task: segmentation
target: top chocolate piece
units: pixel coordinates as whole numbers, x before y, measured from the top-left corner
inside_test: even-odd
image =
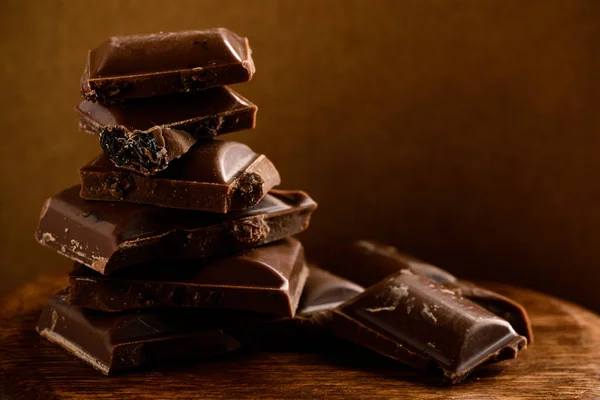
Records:
[[[224,28],[213,29],[112,37],[93,50],[88,51],[87,63],[81,81],[81,94],[87,100],[103,102],[112,102],[130,98],[151,97],[170,93],[196,91],[221,86],[249,81],[255,72],[248,40]]]

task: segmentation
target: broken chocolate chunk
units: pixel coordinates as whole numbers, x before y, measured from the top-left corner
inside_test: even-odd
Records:
[[[173,208],[209,211],[223,213],[247,209],[257,204],[271,188],[280,183],[280,178],[278,172],[270,160],[263,155],[256,154],[247,146],[238,142],[214,140],[201,143],[194,147],[183,157],[173,162],[169,168],[153,176],[149,177],[115,167],[103,153],[80,169],[81,185],[81,197],[90,200],[114,201],[119,200]]]
[[[74,305],[109,312],[125,311],[153,307],[189,307],[245,310],[267,314],[281,318],[294,316],[308,274],[302,244],[292,237],[250,250],[240,254],[209,261],[195,260],[165,261],[136,266],[118,271],[108,276],[102,275],[80,264],[76,264],[69,276],[70,292],[69,302]]]
[[[397,248],[374,241],[360,240],[341,247],[331,254],[323,265],[327,269],[364,287],[368,287],[403,269],[409,269],[414,273],[425,277],[443,285],[446,289],[455,292],[458,296],[463,296],[510,322],[514,329],[521,335],[527,338],[529,343],[533,343],[533,334],[530,321],[526,310],[519,304],[513,300],[494,292],[475,285],[467,281],[458,279],[447,271],[401,252]]]
[[[36,236],[40,243],[56,250],[61,254],[104,274],[137,264],[153,261],[198,258],[235,253],[249,248],[279,240],[305,230],[308,226],[312,212],[317,208],[316,204],[305,192],[273,190],[255,206],[246,210],[221,214],[191,210],[182,210],[127,203],[83,200],[79,195],[80,186],[76,185],[47,200],[43,206]]]
[[[123,103],[108,105],[99,104],[88,101],[81,101],[76,110],[79,116],[81,130],[99,136],[102,149],[107,156],[117,167],[129,169],[147,175],[152,175],[167,168],[170,162],[180,157],[201,139],[213,139],[216,135],[254,128],[257,107],[230,88],[220,87],[196,93],[170,95],[153,98],[131,100]]]
[[[445,289],[443,285],[425,277],[415,274],[408,269],[402,269],[332,311],[332,318],[329,325],[336,335],[386,356],[416,368],[427,371],[440,372],[446,382],[457,383],[463,380],[478,366],[486,362],[496,362],[517,357],[518,352],[527,346],[526,338],[517,334],[509,323],[467,299]]]

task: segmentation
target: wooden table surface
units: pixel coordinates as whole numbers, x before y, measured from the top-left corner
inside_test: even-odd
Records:
[[[345,347],[318,354],[304,353],[270,353],[248,354],[210,362],[170,365],[113,377],[105,377],[37,335],[34,328],[40,309],[46,298],[66,283],[65,277],[41,276],[0,300],[0,399],[61,399],[65,398],[166,399],[210,398],[303,399],[536,399],[600,399],[600,317],[575,305],[531,291],[500,285],[485,285],[522,303],[528,310],[534,327],[535,343],[516,360],[484,366],[465,382],[452,387],[442,386],[414,371],[368,352]]]

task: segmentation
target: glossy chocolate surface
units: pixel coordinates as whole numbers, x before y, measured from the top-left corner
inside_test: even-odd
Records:
[[[477,366],[488,361],[498,361],[515,358],[520,350],[526,347],[527,340],[516,333],[509,323],[467,299],[447,290],[443,285],[404,269],[366,290],[361,294],[333,310],[330,326],[336,335],[411,366],[425,370],[440,370],[446,382],[455,383],[460,382]]]
[[[309,265],[309,275],[305,285],[296,315],[292,318],[283,318],[266,321],[241,327],[235,331],[235,336],[243,342],[245,347],[257,350],[295,351],[302,350],[312,351],[329,346],[333,343],[340,342],[331,333],[327,326],[331,315],[331,310],[363,292],[362,287],[313,265]]]
[[[452,290],[461,296],[465,297],[483,307],[489,311],[506,320],[512,325],[516,332],[525,337],[530,345],[534,340],[533,329],[527,311],[522,305],[507,297],[487,289],[478,286],[468,281],[462,280],[457,280],[456,282],[443,284],[448,290]]]
[[[76,108],[80,120],[79,124],[82,131],[100,136],[100,143],[105,153],[115,165],[148,175],[166,169],[170,162],[186,153],[199,139],[212,139],[219,134],[254,128],[257,109],[256,106],[231,89],[224,87],[220,87],[200,92],[179,94],[143,99],[137,99],[122,103],[105,105],[83,100]]]
[[[168,169],[149,177],[115,167],[105,154],[102,154],[80,169],[81,187],[81,197],[90,200],[114,201],[118,200],[167,207],[225,213],[231,211],[247,209],[257,204],[271,188],[280,183],[279,173],[269,159],[252,151],[248,146],[238,142],[214,140],[199,143],[179,159],[172,161]]]
[[[60,253],[103,274],[108,274],[118,269],[149,261],[207,257],[219,254],[228,254],[275,241],[299,233],[308,227],[311,214],[316,208],[316,204],[305,192],[273,190],[255,206],[247,210],[225,214],[167,208],[119,202],[88,201],[79,197],[80,186],[76,185],[45,201],[35,238],[42,244],[54,249]]]
[[[424,276],[433,281],[444,285],[446,289],[465,297],[504,319],[508,320],[516,331],[527,338],[530,344],[533,340],[533,335],[531,325],[526,310],[518,303],[506,297],[486,289],[477,286],[467,281],[458,279],[447,271],[405,254],[394,247],[373,241],[359,240],[342,247],[331,254],[324,266],[328,270],[365,287],[370,287],[390,275],[407,268],[416,274]]]
[[[109,276],[102,275],[80,264],[76,264],[69,277],[70,291],[69,303],[83,307],[111,312],[156,307],[191,307],[245,310],[273,315],[281,318],[294,316],[308,275],[303,248],[299,240],[288,238],[281,241],[249,250],[241,254],[205,262],[198,260],[177,262],[169,261],[134,267],[115,272]]]
[[[390,275],[402,269],[409,269],[415,273],[425,276],[439,283],[452,282],[456,281],[455,277],[446,271],[401,252],[395,247],[374,241],[364,240],[358,240],[340,247],[331,253],[324,264],[324,268],[334,273],[352,281],[366,288],[375,284]]]
[[[154,96],[178,92],[196,91],[214,87],[249,81],[255,72],[248,40],[224,28],[214,29],[134,35],[110,38],[93,50],[89,51],[86,66],[81,81],[81,94],[88,100],[104,102],[111,102],[130,98]]]
[[[336,307],[363,292],[364,288],[348,280],[324,270],[315,266],[310,266],[310,272],[305,289],[302,295],[300,306],[298,312],[301,316],[311,315],[318,312],[331,310]]]
[[[290,351],[307,350],[311,351],[331,345],[335,341],[324,324],[329,308],[361,293],[363,288],[312,266],[310,276],[306,283],[301,305],[295,317],[276,318],[272,316],[253,312],[228,309],[199,309],[189,308],[167,309],[154,308],[137,311],[107,313],[68,304],[69,290],[65,290],[50,299],[43,310],[36,328],[41,335],[105,374],[113,374],[142,365],[175,358],[203,358],[229,353],[240,349]]]
[[[40,335],[60,346],[78,358],[107,375],[146,364],[168,359],[190,357],[206,357],[229,353],[239,349],[241,345],[237,340],[223,330],[224,326],[231,325],[234,319],[239,323],[251,317],[242,315],[235,318],[230,315],[203,317],[197,314],[187,313],[183,309],[177,312],[157,311],[152,312],[107,314],[67,304],[67,291],[63,291],[50,299],[43,309],[36,328]]]

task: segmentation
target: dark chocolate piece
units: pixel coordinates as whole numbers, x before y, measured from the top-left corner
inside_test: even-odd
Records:
[[[417,274],[444,285],[447,290],[452,290],[485,308],[495,314],[509,321],[517,332],[528,339],[529,344],[533,342],[533,333],[527,312],[520,304],[506,297],[492,291],[481,288],[467,281],[459,280],[454,276],[446,271],[420,260],[400,252],[397,248],[373,241],[359,240],[341,248],[332,254],[324,265],[330,271],[365,287],[370,287],[390,275],[404,269],[408,269]]]
[[[289,191],[273,190],[255,206],[247,210],[222,214],[189,210],[182,210],[119,202],[105,202],[84,200],[79,197],[80,186],[76,185],[47,200],[43,206],[36,236],[40,243],[56,250],[60,253],[103,274],[108,274],[118,269],[150,261],[208,257],[219,254],[228,254],[265,244],[299,233],[307,228],[312,213],[318,205],[303,191]]]
[[[457,281],[455,277],[446,271],[400,252],[397,248],[374,241],[358,240],[342,247],[331,253],[324,265],[326,269],[366,288],[372,286],[388,276],[402,269],[409,269],[415,273],[422,275],[438,283],[452,282]]]
[[[182,94],[133,100],[124,103],[104,105],[82,100],[76,110],[79,116],[81,131],[99,135],[101,146],[104,152],[116,166],[150,175],[167,168],[170,162],[185,154],[199,139],[211,139],[219,134],[254,128],[257,107],[231,89],[222,87],[196,93]]]
[[[429,371],[441,370],[446,381],[450,383],[457,383],[465,379],[472,370],[482,363],[516,358],[518,352],[526,347],[527,339],[517,334],[509,323],[467,299],[459,296],[438,283],[423,276],[414,274],[409,269],[404,269],[366,290],[361,294],[333,310],[330,326],[336,335],[386,356],[416,368]]]
[[[69,303],[83,307],[111,312],[156,307],[201,307],[244,310],[268,314],[278,317],[294,317],[308,274],[301,243],[292,237],[281,241],[250,250],[242,254],[218,259],[204,264],[200,261],[165,262],[133,267],[116,272],[109,276],[102,275],[80,264],[76,264],[69,277],[70,291]]]
[[[148,97],[171,93],[195,91],[221,86],[249,81],[255,72],[248,40],[224,28],[215,29],[136,35],[110,38],[95,49],[88,52],[87,62],[81,81],[81,95],[89,101],[112,102],[129,98]]]
[[[80,169],[81,187],[80,196],[85,199],[111,201],[119,200],[174,208],[199,210],[226,213],[230,211],[247,209],[257,204],[271,188],[280,183],[280,176],[275,167],[266,156],[256,154],[246,145],[237,142],[216,140],[196,145],[183,157],[172,162],[169,168],[151,177],[147,177],[114,166],[109,160],[106,155],[102,154]]]
[[[364,288],[350,281],[315,266],[311,265],[309,268],[310,272],[305,289],[302,295],[298,313],[300,317],[311,316],[324,311],[329,311],[345,302],[363,292]]]
[[[222,329],[234,319],[231,315],[213,315],[209,318],[203,318],[196,314],[183,312],[187,310],[169,311],[153,311],[112,314],[101,313],[68,304],[66,290],[50,298],[43,310],[36,328],[40,335],[63,348],[78,358],[107,375],[146,364],[168,359],[191,357],[208,357],[237,351],[241,345],[236,339]],[[247,316],[243,315],[235,318],[237,324]]]
[[[313,265],[309,265],[309,274],[296,315],[292,318],[284,318],[266,321],[241,327],[235,331],[235,336],[244,343],[244,347],[263,351],[267,350],[288,351],[306,350],[314,351],[318,348],[325,347],[336,341],[327,327],[331,310],[363,292],[362,287],[338,276],[332,274]]]

